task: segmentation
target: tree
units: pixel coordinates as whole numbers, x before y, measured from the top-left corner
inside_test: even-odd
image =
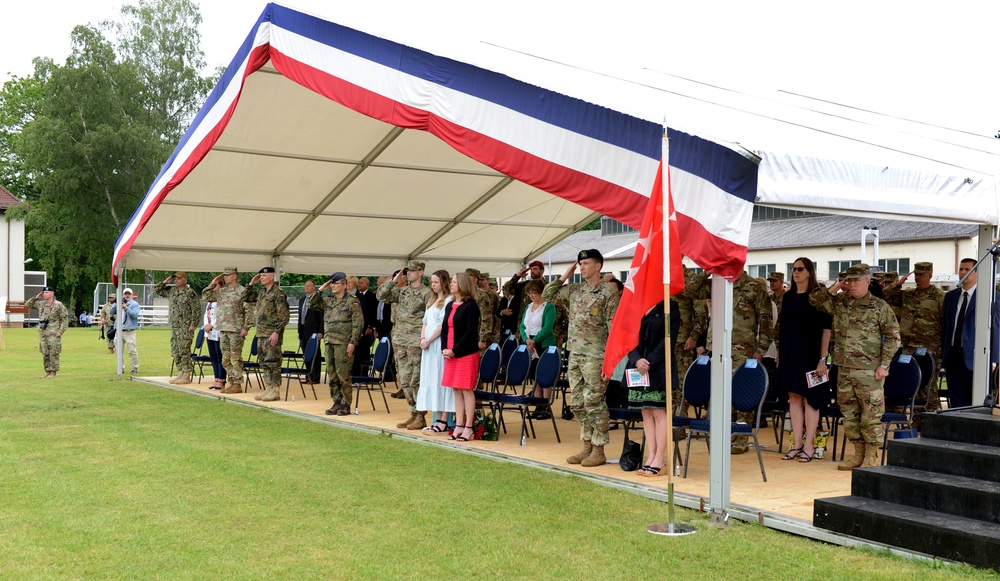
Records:
[[[0,177],[14,194],[30,203],[18,206],[11,216],[25,219],[28,250],[59,288],[60,294],[74,304],[76,296],[86,296],[97,281],[108,279],[114,242],[210,89],[213,79],[198,76],[204,64],[197,27],[202,18],[191,0],[140,0],[138,4],[122,7],[122,23],[103,23],[102,27],[76,26],[71,33],[71,54],[62,66],[46,58],[35,58],[32,76],[8,80],[0,94]]]

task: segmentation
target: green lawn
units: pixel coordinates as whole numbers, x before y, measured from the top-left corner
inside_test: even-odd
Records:
[[[66,333],[60,377],[45,381],[33,330],[5,329],[6,351],[0,351],[0,579],[98,578],[423,579],[634,579],[678,577],[696,579],[933,579],[998,578],[992,573],[967,567],[911,561],[879,552],[834,547],[741,522],[717,529],[698,513],[678,509],[678,516],[699,528],[694,536],[667,538],[647,534],[645,525],[667,518],[664,504],[573,478],[387,437],[374,436],[113,377],[113,359],[96,338],[97,329],[71,329]],[[166,375],[169,366],[166,330],[143,330],[138,339],[143,374]]]

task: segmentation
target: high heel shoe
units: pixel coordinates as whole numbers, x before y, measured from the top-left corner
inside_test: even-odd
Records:
[[[456,434],[458,434],[467,427],[463,425],[458,425],[456,424],[455,428],[449,436],[448,439],[454,441],[468,441],[462,438]]]

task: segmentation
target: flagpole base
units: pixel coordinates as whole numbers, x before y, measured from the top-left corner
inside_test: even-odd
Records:
[[[697,531],[692,525],[676,523],[659,523],[647,526],[647,530],[649,533],[666,536],[680,536],[693,534]]]

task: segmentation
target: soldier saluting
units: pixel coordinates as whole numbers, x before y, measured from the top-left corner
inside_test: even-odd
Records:
[[[60,368],[59,361],[61,350],[61,336],[69,326],[69,316],[64,304],[54,298],[54,287],[46,286],[36,296],[26,301],[25,308],[38,310],[40,321],[38,325],[40,351],[43,356],[44,369],[47,373],[41,378],[55,378]]]
[[[281,381],[282,343],[284,330],[290,319],[288,298],[275,281],[276,268],[268,266],[263,268],[253,277],[242,296],[243,302],[256,304],[257,317],[256,321],[257,345],[265,388],[265,393],[254,396],[255,400],[267,402],[280,400],[279,389]],[[259,288],[255,286],[258,282],[263,286]]]
[[[356,347],[364,327],[364,320],[360,306],[360,301],[353,295],[346,292],[346,274],[338,271],[333,273],[328,281],[323,284],[308,300],[308,308],[323,313],[324,333],[317,337],[326,343],[327,351],[327,374],[333,406],[324,413],[331,415],[345,416],[349,414],[353,390],[351,379],[351,372]],[[328,288],[332,291],[330,296],[323,296],[323,292]]]
[[[246,289],[237,283],[238,275],[238,267],[225,267],[223,274],[215,277],[202,293],[202,300],[206,302],[216,302],[216,326],[220,333],[219,344],[222,356],[222,363],[226,370],[228,385],[219,393],[228,394],[242,393],[243,373],[242,355],[245,338],[253,321],[253,310],[244,303],[242,296]]]

